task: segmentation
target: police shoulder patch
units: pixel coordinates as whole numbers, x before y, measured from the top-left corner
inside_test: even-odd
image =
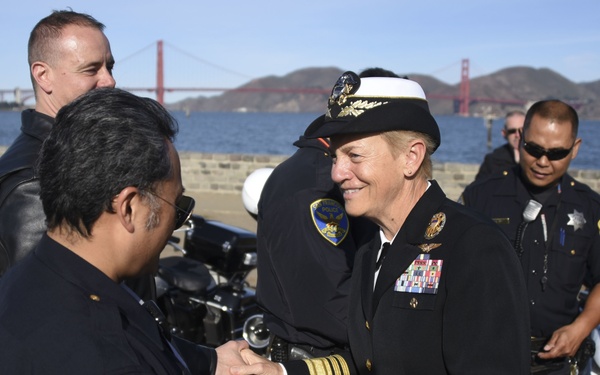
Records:
[[[311,216],[316,228],[320,234],[322,236],[331,243],[336,246],[342,242],[347,236],[349,229],[349,219],[342,205],[334,199],[326,198],[314,201],[310,206]]]

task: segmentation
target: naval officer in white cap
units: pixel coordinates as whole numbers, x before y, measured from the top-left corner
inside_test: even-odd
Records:
[[[287,363],[283,366],[266,362],[244,349],[243,356],[254,365],[233,369],[232,373],[297,374],[477,374],[501,374],[512,375],[529,373],[529,325],[527,295],[517,256],[510,243],[493,222],[448,199],[432,176],[431,156],[441,142],[439,127],[430,113],[424,92],[416,82],[400,78],[360,78],[352,72],[346,72],[338,80],[329,99],[327,113],[315,120],[306,132],[308,137],[330,137],[333,158],[332,179],[340,186],[348,215],[367,217],[379,226],[379,232],[373,240],[358,251],[352,277],[348,331],[351,353],[348,357],[337,355]]]

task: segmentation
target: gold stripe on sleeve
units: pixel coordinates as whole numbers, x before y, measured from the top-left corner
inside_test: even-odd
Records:
[[[305,359],[304,361],[307,365],[310,375],[350,375],[350,371],[348,366],[346,362],[342,356],[338,355],[329,356],[321,358]]]

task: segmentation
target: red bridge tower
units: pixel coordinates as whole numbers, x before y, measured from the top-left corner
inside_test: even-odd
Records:
[[[461,78],[459,100],[460,104],[459,107],[459,114],[465,116],[469,116],[470,89],[469,76],[469,59],[463,59],[461,66]]]

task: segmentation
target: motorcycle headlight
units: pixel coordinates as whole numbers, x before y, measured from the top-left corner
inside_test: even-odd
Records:
[[[270,333],[263,320],[263,314],[257,314],[249,317],[245,322],[243,328],[243,337],[249,344],[253,348],[260,349],[264,348],[268,346],[269,342]]]

